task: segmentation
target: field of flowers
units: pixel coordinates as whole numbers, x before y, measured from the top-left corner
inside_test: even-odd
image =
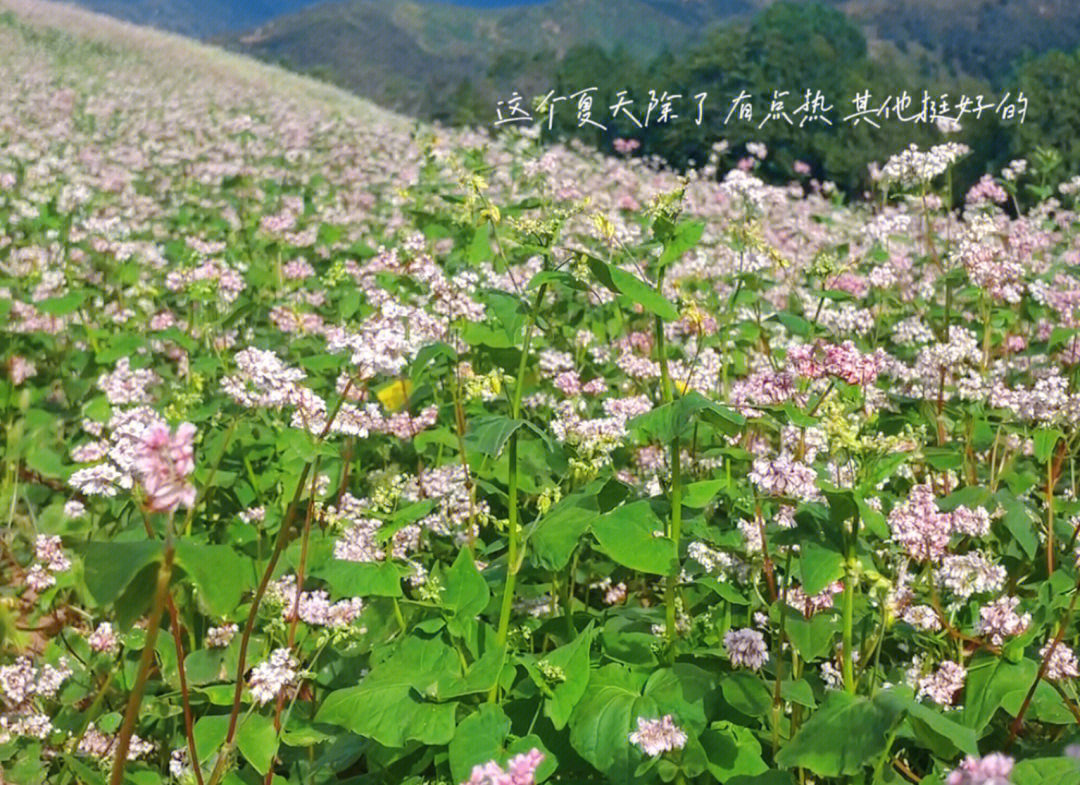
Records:
[[[622,148],[611,157],[539,145],[525,134],[449,133],[416,125],[311,82],[175,39],[34,0],[3,0],[0,32],[0,782],[235,785],[633,783],[1023,785],[1080,783],[1077,590],[1080,249],[1079,181],[1048,189],[1049,154],[985,178],[956,206],[946,197],[952,164],[963,156],[962,133],[883,162],[875,194],[847,206],[822,182],[766,186],[753,173],[770,151],[753,145],[737,168],[717,172],[714,161],[683,180]]]

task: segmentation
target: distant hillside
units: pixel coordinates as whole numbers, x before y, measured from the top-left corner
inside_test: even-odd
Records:
[[[76,4],[94,11],[137,24],[150,26],[196,38],[205,38],[233,31],[248,29],[276,17],[296,11],[313,4],[319,0],[75,0]]]
[[[314,6],[273,20],[243,34],[217,39],[231,48],[302,71],[316,73],[396,109],[423,115],[431,99],[456,88],[463,80],[479,80],[489,75],[509,77],[523,90],[542,87],[550,77],[550,65],[575,45],[593,42],[610,49],[621,45],[629,56],[645,63],[666,48],[675,49],[698,42],[708,24],[751,16],[757,4],[749,0],[559,0],[511,8],[475,8],[440,2],[417,2],[409,0],[351,0]]]
[[[673,52],[699,42],[707,27],[748,19],[774,0],[555,0],[512,7],[490,0],[427,1],[407,0],[349,0],[312,6],[268,21],[243,33],[216,39],[231,48],[305,72],[314,73],[396,109],[430,117],[427,107],[463,83],[494,79],[499,89],[511,84],[524,91],[545,89],[551,83],[551,63],[577,44],[592,42],[609,49],[621,46],[630,57],[645,62],[666,49]],[[937,54],[954,72],[998,80],[1008,73],[1015,58],[1056,48],[1071,49],[1080,45],[1080,3],[1075,0],[826,0],[863,28],[869,38],[893,42],[904,52],[912,45]],[[501,7],[468,7],[465,2]]]
[[[834,4],[847,12],[850,18],[864,27],[871,36],[893,41],[903,49],[908,43],[916,43],[941,55],[944,60],[955,68],[976,76],[998,79],[1008,73],[1014,60],[1028,54],[1037,55],[1052,49],[1071,51],[1080,45],[1080,3],[1075,0],[842,0]]]

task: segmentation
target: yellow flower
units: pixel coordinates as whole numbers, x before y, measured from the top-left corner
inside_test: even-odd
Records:
[[[413,390],[413,385],[409,379],[402,378],[394,381],[383,387],[376,393],[378,398],[385,408],[391,411],[396,411],[402,408],[407,402]]]

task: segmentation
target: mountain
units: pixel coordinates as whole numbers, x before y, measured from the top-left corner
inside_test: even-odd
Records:
[[[252,28],[273,18],[297,11],[313,4],[316,0],[77,0],[77,4],[85,8],[136,24],[150,26],[191,37],[202,38]]]
[[[401,111],[426,115],[425,103],[459,87],[463,80],[483,80],[486,76],[513,77],[513,85],[525,91],[543,87],[551,74],[551,65],[577,44],[596,43],[609,48],[621,46],[629,57],[646,62],[662,51],[697,43],[708,24],[750,16],[761,0],[558,0],[512,7],[476,8],[445,2],[417,2],[413,0],[349,0],[317,5],[272,20],[245,33],[216,39],[230,48],[304,72],[315,73]]]
[[[958,70],[979,76],[999,80],[1008,74],[1015,59],[1056,49],[1071,51],[1080,46],[1080,3],[1075,0],[844,0],[835,4],[872,36],[895,42],[902,50],[913,42],[939,54],[944,61]]]

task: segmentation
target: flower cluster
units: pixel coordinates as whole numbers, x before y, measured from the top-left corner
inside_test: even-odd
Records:
[[[754,670],[759,670],[769,659],[768,649],[762,633],[751,628],[745,628],[734,630],[729,630],[724,637],[724,644],[733,667],[745,667]]]
[[[285,687],[295,683],[297,676],[296,668],[299,666],[287,648],[278,648],[272,652],[268,659],[253,668],[249,682],[249,686],[252,698],[258,705],[263,705],[277,697]]]
[[[683,748],[688,740],[687,733],[674,723],[672,715],[668,714],[659,719],[647,719],[643,717],[637,717],[637,730],[630,733],[628,738],[631,743],[638,745],[645,755],[654,757],[668,751]]]
[[[505,770],[494,760],[474,766],[468,780],[461,785],[534,785],[536,771],[546,757],[539,749],[533,748],[528,752],[514,756],[507,763]]]
[[[152,511],[174,511],[180,506],[191,508],[195,503],[196,489],[188,480],[194,469],[194,458],[193,443],[196,430],[193,424],[183,422],[173,434],[164,424],[157,423],[149,427],[143,434],[137,459],[134,468],[140,478],[147,496],[148,508]]]

